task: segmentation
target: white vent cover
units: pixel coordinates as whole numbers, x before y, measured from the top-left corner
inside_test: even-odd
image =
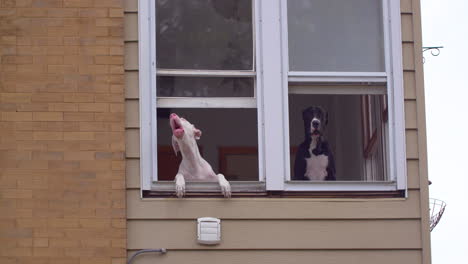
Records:
[[[219,244],[221,240],[221,230],[220,219],[209,217],[204,217],[202,218],[198,218],[197,220],[198,226],[197,224],[198,236],[198,243],[210,245]]]

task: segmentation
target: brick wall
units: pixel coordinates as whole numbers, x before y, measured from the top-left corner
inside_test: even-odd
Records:
[[[108,264],[125,263],[126,249],[125,198],[124,124],[123,29],[123,4],[121,0],[0,0],[0,137],[0,264],[41,263],[104,263]]]

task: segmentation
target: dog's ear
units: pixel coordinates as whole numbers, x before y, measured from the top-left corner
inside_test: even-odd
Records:
[[[200,139],[202,134],[201,130],[195,128],[194,131],[195,139],[198,140]]]
[[[325,125],[328,125],[328,113],[322,106],[318,106],[318,107],[322,113],[323,115],[323,119],[324,119],[323,121]]]
[[[180,149],[178,144],[177,141],[176,142],[174,135],[172,138],[172,146],[175,154],[177,157],[178,152],[180,152]]]

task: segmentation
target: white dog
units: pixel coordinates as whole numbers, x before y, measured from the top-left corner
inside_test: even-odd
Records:
[[[179,198],[184,196],[185,192],[185,179],[192,181],[216,181],[219,183],[222,192],[225,197],[231,197],[231,191],[229,183],[222,174],[215,174],[210,164],[201,157],[196,141],[201,137],[201,131],[192,124],[183,118],[179,118],[174,112],[170,116],[170,126],[172,130],[172,145],[175,153],[181,152],[182,156],[182,161],[175,179],[176,190],[176,194]]]

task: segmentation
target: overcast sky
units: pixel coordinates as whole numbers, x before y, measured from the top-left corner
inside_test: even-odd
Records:
[[[431,234],[433,264],[458,263],[467,263],[468,257],[468,202],[467,198],[468,188],[468,84],[467,80],[468,72],[468,42],[468,0],[420,0],[422,7],[423,46],[445,46],[438,57],[432,57],[428,52],[424,52],[425,62],[424,67],[427,123],[429,166],[429,178],[433,183],[430,187],[430,197],[441,199],[447,202],[447,208],[440,222]]]

